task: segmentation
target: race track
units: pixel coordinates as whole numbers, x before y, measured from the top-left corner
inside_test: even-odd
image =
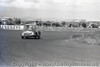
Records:
[[[20,33],[22,32],[20,31],[12,31],[0,30],[0,61],[1,59],[0,64],[1,65],[5,64],[10,65],[14,62],[14,63],[27,62],[45,62],[43,63],[48,62],[100,62],[100,46],[94,46],[82,44],[80,44],[76,42],[72,42],[67,40],[70,39],[73,34],[77,34],[74,32],[49,32],[51,31],[47,32],[43,32],[42,30],[42,34],[41,39],[21,39]]]

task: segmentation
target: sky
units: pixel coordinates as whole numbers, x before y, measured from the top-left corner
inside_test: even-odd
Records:
[[[28,18],[33,18],[31,19],[36,18],[44,19],[55,20],[59,20],[74,19],[80,19],[95,20],[100,20],[100,0],[0,0],[0,16],[3,17],[13,17]]]

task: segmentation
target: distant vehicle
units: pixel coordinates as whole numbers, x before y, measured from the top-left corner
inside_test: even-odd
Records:
[[[22,40],[23,39],[30,38],[34,37],[36,40],[36,38],[40,39],[41,35],[41,33],[38,29],[36,24],[25,24],[24,27],[24,29],[21,35]]]

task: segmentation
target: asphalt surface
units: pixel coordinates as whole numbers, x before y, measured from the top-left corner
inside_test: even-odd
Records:
[[[64,62],[100,62],[100,46],[93,46],[84,44],[80,44],[76,42],[73,42],[69,41],[69,40],[73,34],[78,34],[74,32],[49,32],[51,31],[47,32],[42,32],[42,34],[41,39],[21,39],[21,35],[20,37],[21,31],[12,31],[0,30],[0,58],[1,62],[0,60],[0,65],[12,65],[14,63],[24,63],[28,62],[26,63],[37,62],[39,63],[44,62],[42,63],[49,62],[57,62],[55,63]]]

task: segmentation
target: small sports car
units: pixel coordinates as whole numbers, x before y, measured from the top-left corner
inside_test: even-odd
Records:
[[[30,24],[26,24],[24,27],[24,29],[21,35],[22,40],[23,39],[30,38],[34,37],[36,40],[36,38],[40,39],[41,35],[41,32],[37,29],[36,25]]]

